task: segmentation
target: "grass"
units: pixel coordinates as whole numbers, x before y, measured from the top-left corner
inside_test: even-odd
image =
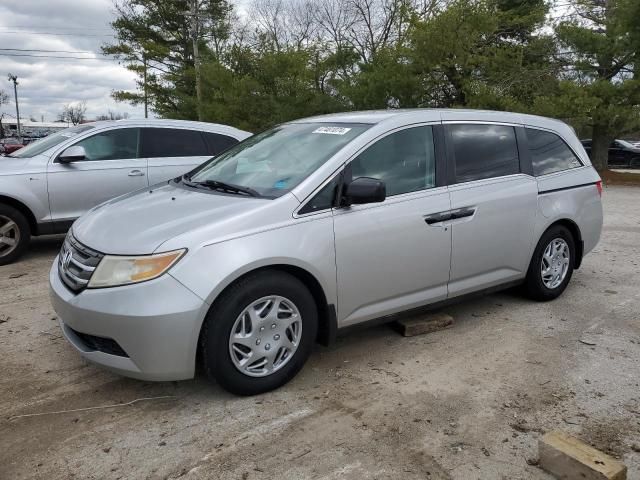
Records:
[[[610,170],[598,171],[603,181],[607,185],[623,185],[640,186],[640,170],[638,170],[638,173],[616,172]]]

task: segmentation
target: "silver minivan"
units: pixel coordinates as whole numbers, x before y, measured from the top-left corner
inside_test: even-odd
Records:
[[[513,113],[465,110],[391,110],[328,115],[289,122],[249,138],[186,175],[99,205],[75,222],[50,272],[51,298],[66,338],[85,358],[121,374],[147,380],[176,380],[193,378],[198,358],[209,376],[235,394],[259,394],[284,384],[301,369],[316,342],[330,344],[339,329],[366,322],[384,320],[405,311],[442,304],[469,294],[520,284],[531,298],[542,301],[554,299],[564,291],[574,271],[599,240],[602,225],[601,180],[571,128],[560,121]]]
[[[211,123],[171,120],[140,119],[92,122],[65,129],[37,141],[0,159],[0,265],[11,263],[26,251],[31,236],[66,232],[74,220],[91,208],[111,198],[181,175],[252,134],[228,126]]]

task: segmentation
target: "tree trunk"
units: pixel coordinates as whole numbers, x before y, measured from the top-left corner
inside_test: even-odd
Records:
[[[595,168],[600,171],[608,170],[608,150],[613,138],[606,127],[599,125],[595,125],[593,128],[591,152],[591,160]]]

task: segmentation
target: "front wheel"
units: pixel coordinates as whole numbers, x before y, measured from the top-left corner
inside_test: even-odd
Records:
[[[571,279],[574,268],[575,254],[575,243],[571,233],[565,226],[557,225],[548,229],[542,236],[534,252],[524,285],[526,293],[534,300],[543,301],[553,300],[562,294]]]
[[[0,266],[10,264],[22,255],[27,249],[30,239],[30,227],[28,222],[24,215],[16,209],[8,205],[0,204]]]
[[[310,354],[317,334],[317,307],[312,295],[301,281],[287,273],[276,271],[265,271],[248,276],[228,288],[214,304],[206,319],[201,336],[202,357],[207,375],[227,390],[238,395],[254,395],[275,389],[291,380],[303,366]]]

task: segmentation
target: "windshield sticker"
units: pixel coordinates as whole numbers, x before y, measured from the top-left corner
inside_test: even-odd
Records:
[[[283,189],[287,188],[288,180],[289,179],[282,179],[280,180],[279,180],[275,183],[273,188],[278,189]]]
[[[315,130],[311,133],[317,133],[335,135],[343,135],[350,131],[351,129],[352,128],[340,127],[320,127]]]

